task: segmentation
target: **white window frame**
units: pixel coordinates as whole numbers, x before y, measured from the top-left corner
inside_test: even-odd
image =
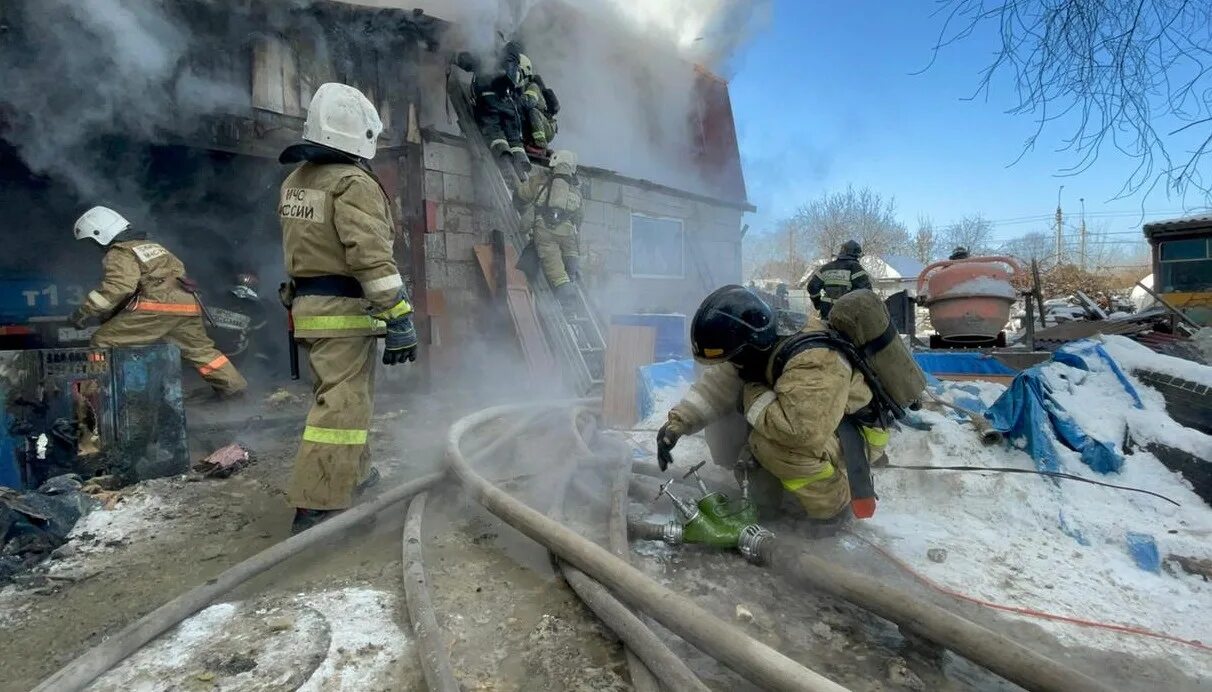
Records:
[[[630,229],[629,234],[630,242],[629,265],[629,273],[632,278],[653,279],[664,279],[677,280],[686,278],[686,229],[684,219],[673,217],[659,216],[632,211],[629,218]],[[677,222],[680,230],[681,244],[680,250],[681,270],[679,274],[636,274],[634,268],[634,260],[636,249],[636,245],[634,233],[634,222],[636,217],[657,221]]]

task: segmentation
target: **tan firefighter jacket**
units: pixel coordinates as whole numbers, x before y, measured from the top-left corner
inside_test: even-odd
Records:
[[[871,401],[872,395],[861,373],[854,370],[841,353],[827,348],[810,348],[787,361],[783,372],[772,388],[760,383],[745,383],[739,376],[737,367],[727,362],[710,366],[667,416],[676,433],[687,434],[697,432],[736,408],[739,402],[750,426],[749,445],[756,460],[792,490],[844,471],[845,465],[836,431],[845,414],[857,412]],[[803,331],[822,331],[825,325],[817,319],[811,317]],[[778,350],[777,345],[770,359],[771,364]]]
[[[83,310],[89,316],[107,320],[123,308],[136,311],[181,315],[199,315],[201,311],[194,295],[183,288],[179,280],[185,276],[185,267],[178,258],[158,243],[147,240],[139,239],[116,242],[108,247],[103,259],[103,277],[101,285],[88,293]]]
[[[583,199],[578,179],[568,164],[562,164],[553,169],[536,168],[534,173],[518,188],[517,195],[523,206],[521,213],[523,227],[534,232],[546,232],[559,236],[577,234],[582,218]]]
[[[296,338],[316,338],[375,335],[383,332],[384,320],[409,314],[412,308],[404,297],[403,283],[393,256],[394,230],[387,198],[376,179],[356,165],[340,163],[319,164],[303,162],[282,183],[279,209],[287,274],[293,279],[331,275],[353,277],[361,286],[364,298],[322,295],[304,295],[285,300],[290,303]]]

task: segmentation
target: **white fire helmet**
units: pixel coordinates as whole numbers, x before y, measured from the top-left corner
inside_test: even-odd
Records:
[[[561,166],[565,166],[569,168],[569,173],[575,173],[577,168],[577,157],[576,153],[570,150],[562,149],[554,152],[550,159],[550,165],[553,170]]]
[[[108,246],[116,236],[132,226],[129,221],[113,210],[103,206],[95,206],[84,213],[74,224],[74,235],[77,240],[92,239],[103,246]]]
[[[375,155],[377,139],[383,128],[380,118],[373,104],[357,89],[348,85],[330,82],[321,85],[311,99],[303,131],[303,139],[366,159],[371,159]]]

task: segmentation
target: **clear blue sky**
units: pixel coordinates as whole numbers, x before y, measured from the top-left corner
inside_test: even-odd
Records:
[[[750,199],[760,210],[748,219],[752,232],[764,232],[801,204],[851,183],[895,197],[900,217],[912,231],[919,213],[932,217],[937,227],[967,214],[980,213],[994,222],[1055,212],[1058,185],[1064,184],[1063,207],[1075,220],[1083,196],[1092,220],[1100,213],[1123,211],[1129,215],[1096,221],[1108,232],[1129,234],[1140,227],[1141,196],[1114,200],[1135,162],[1114,151],[1106,152],[1094,168],[1076,177],[1056,177],[1061,170],[1074,162],[1073,154],[1055,151],[1070,131],[1062,127],[1047,130],[1034,150],[1012,166],[1035,127],[1029,116],[1015,116],[1004,112],[1016,102],[1006,81],[985,100],[966,100],[977,88],[981,70],[991,59],[996,37],[977,35],[942,52],[929,71],[915,74],[929,63],[942,18],[930,15],[938,6],[930,0],[852,0],[845,2],[775,0],[773,21],[755,37],[732,66],[731,93]],[[1145,212],[1183,211],[1183,202],[1155,192],[1144,204]],[[1046,229],[1047,222],[996,225],[998,240]]]

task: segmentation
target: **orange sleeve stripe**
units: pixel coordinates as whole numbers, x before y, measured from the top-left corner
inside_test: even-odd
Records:
[[[194,315],[202,313],[197,303],[167,303],[140,300],[132,307],[132,311],[187,315]]]
[[[225,355],[221,354],[220,355],[204,365],[198,367],[198,372],[202,375],[208,375],[230,364],[229,360]]]

